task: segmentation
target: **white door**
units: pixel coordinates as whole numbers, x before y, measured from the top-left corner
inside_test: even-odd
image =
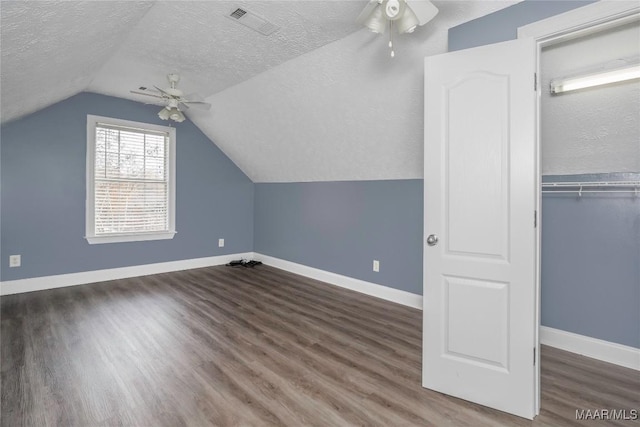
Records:
[[[536,229],[534,223],[537,196],[536,93],[534,88],[535,48],[533,39],[523,39],[425,58],[425,209],[423,348],[423,386],[447,394],[531,419],[536,415],[537,378],[534,353],[537,343]]]

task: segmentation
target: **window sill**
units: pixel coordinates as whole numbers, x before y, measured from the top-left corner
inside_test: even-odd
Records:
[[[85,236],[85,237],[89,244],[98,244],[110,243],[131,242],[145,241],[158,240],[164,240],[173,239],[176,233],[175,231],[170,231],[168,232],[150,233],[128,234],[116,234],[101,236]]]

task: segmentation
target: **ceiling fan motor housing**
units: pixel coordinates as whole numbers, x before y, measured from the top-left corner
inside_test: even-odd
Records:
[[[176,73],[172,73],[167,75],[167,78],[172,87],[180,81],[180,75]]]
[[[164,91],[168,94],[174,97],[181,97],[183,94],[184,93],[180,90],[175,88],[168,88]]]

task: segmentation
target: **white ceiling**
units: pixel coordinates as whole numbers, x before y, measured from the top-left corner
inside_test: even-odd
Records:
[[[117,1],[113,2],[86,2],[4,1],[0,1],[0,36],[1,50],[0,75],[1,79],[0,114],[3,122],[28,114],[85,90],[120,46],[126,42],[131,31],[154,4],[150,2]],[[127,92],[123,86],[121,92]]]
[[[515,2],[469,2],[435,1],[440,12],[434,20],[410,34],[396,37],[396,58],[389,58],[388,37],[376,35],[362,29],[342,39],[272,68],[244,82],[216,94],[206,99],[214,105],[208,114],[191,114],[192,120],[256,182],[288,182],[397,179],[418,179],[423,177],[423,116],[424,108],[423,61],[425,56],[447,52],[447,29],[467,20],[510,5]]]
[[[1,119],[3,123],[35,111],[85,90],[146,102],[128,91],[139,86],[165,85],[167,72],[180,72],[182,90],[203,94],[213,105],[211,112],[188,111],[189,117],[256,182],[285,181],[416,178],[422,176],[422,58],[427,55],[445,52],[448,28],[508,6],[518,1],[434,1],[441,12],[433,21],[410,35],[398,37],[396,59],[389,59],[385,38],[368,33],[353,22],[367,0],[277,1],[0,1],[1,53]],[[280,30],[267,37],[230,20],[226,15],[239,5],[279,26]]]
[[[269,68],[352,33],[360,28],[352,21],[367,1],[33,1],[4,1],[0,3],[1,10],[2,74],[2,123],[29,113],[82,91],[91,91],[131,99],[146,101],[144,97],[132,95],[128,91],[142,85],[167,87],[166,74],[176,71],[182,75],[181,87],[187,92],[198,92],[205,97],[249,78]],[[244,7],[281,27],[277,32],[267,37],[225,17],[237,7]]]
[[[123,88],[155,84],[165,87],[167,72],[179,72],[182,77],[181,87],[188,93],[196,91],[206,97],[243,81],[281,63],[346,36],[360,28],[353,22],[365,2],[357,1],[205,1],[196,2],[162,1],[156,3],[138,22],[125,41],[109,59],[87,88],[92,91],[123,97]],[[240,6],[280,27],[278,31],[267,37],[242,25],[226,16]]]

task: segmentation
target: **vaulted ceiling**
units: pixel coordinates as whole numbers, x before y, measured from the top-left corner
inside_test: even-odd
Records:
[[[433,1],[441,11],[435,19],[412,34],[397,37],[396,59],[389,58],[385,38],[369,33],[353,22],[367,0],[281,1],[1,1],[1,118],[3,123],[26,115],[85,90],[145,102],[128,91],[141,86],[165,86],[167,72],[178,72],[182,76],[181,87],[185,92],[197,92],[214,105],[209,113],[190,110],[186,114],[208,136],[255,182],[418,178],[422,176],[422,57],[446,51],[448,28],[508,6],[518,1]],[[267,37],[233,21],[227,16],[239,6],[274,23],[279,29]]]

